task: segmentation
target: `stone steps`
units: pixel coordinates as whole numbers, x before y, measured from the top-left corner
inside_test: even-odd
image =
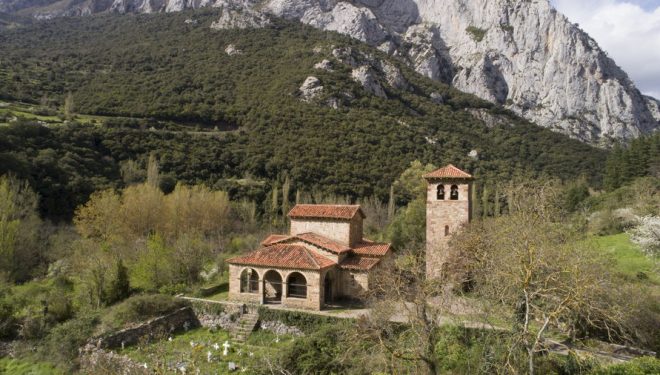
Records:
[[[239,319],[231,333],[232,337],[237,341],[241,342],[245,342],[249,336],[254,330],[258,322],[258,314],[253,312],[247,313],[241,315]]]

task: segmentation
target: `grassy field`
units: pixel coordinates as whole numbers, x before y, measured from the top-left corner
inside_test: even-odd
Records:
[[[637,245],[630,241],[629,235],[624,233],[614,235],[598,237],[593,238],[595,245],[604,252],[612,256],[616,262],[616,266],[615,271],[629,281],[640,282],[648,282],[660,287],[660,277],[658,274],[657,269],[653,261],[644,255]]]
[[[31,361],[6,358],[0,358],[0,374],[17,375],[64,375],[64,372],[58,370],[50,364],[36,363]]]
[[[248,374],[257,373],[254,369],[268,358],[272,358],[280,350],[292,344],[294,338],[287,336],[277,336],[267,331],[258,331],[253,333],[246,343],[237,343],[232,340],[227,331],[220,330],[214,331],[204,328],[200,328],[158,341],[154,343],[127,348],[119,351],[139,363],[145,363],[148,368],[169,373],[173,370],[185,368],[186,373],[219,374],[230,373],[229,368],[230,363],[234,363],[240,372]],[[222,344],[229,341],[230,346],[228,355],[224,357]]]

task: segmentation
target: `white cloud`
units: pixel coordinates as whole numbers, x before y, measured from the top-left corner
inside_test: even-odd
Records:
[[[660,95],[660,0],[551,0],[556,8],[593,37],[599,44],[628,74],[632,78],[643,93],[657,97]]]

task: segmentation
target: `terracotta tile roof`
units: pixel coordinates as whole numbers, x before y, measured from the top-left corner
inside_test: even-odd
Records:
[[[266,267],[313,270],[321,270],[336,265],[336,262],[302,246],[286,244],[278,244],[256,250],[245,255],[228,259],[226,263]]]
[[[292,237],[288,235],[272,234],[271,234],[264,240],[261,243],[262,246],[267,246],[280,242],[284,241]]]
[[[351,248],[335,241],[314,233],[303,233],[295,236],[303,241],[311,244],[325,249],[331,252],[339,254],[351,251]]]
[[[424,175],[423,177],[428,179],[435,178],[453,178],[468,179],[472,179],[472,175],[469,174],[459,169],[450,163],[449,165]]]
[[[359,205],[322,205],[298,204],[287,214],[291,218],[324,218],[348,220],[352,219],[358,213],[364,218],[365,216]]]
[[[350,270],[366,271],[370,270],[380,262],[379,258],[362,257],[358,256],[349,257],[342,261],[339,265],[340,268]]]
[[[363,239],[361,243],[355,245],[352,250],[355,254],[364,256],[379,257],[383,256],[391,249],[391,245],[386,243],[377,243],[364,239]]]

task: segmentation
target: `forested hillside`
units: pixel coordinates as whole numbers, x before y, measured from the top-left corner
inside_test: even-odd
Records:
[[[533,125],[484,101],[424,78],[392,60],[406,80],[406,89],[395,89],[378,76],[387,97],[372,96],[351,78],[351,68],[332,55],[333,49],[344,48],[354,57],[367,56],[377,63],[386,56],[346,37],[275,19],[269,28],[241,30],[214,30],[209,27],[218,15],[214,9],[161,15],[100,16],[61,19],[0,31],[0,100],[31,103],[32,112],[63,118],[55,122],[43,117],[39,126],[21,120],[21,114],[0,107],[0,133],[0,175],[10,171],[30,181],[41,196],[41,212],[51,218],[69,218],[76,206],[84,202],[92,191],[103,187],[124,185],[120,171],[129,159],[144,167],[149,154],[155,153],[166,177],[188,183],[201,183],[228,190],[233,198],[264,199],[272,186],[290,177],[292,190],[319,191],[356,198],[374,195],[385,201],[392,181],[415,159],[436,164],[455,163],[483,178],[506,178],[517,173],[553,176],[568,180],[584,175],[597,186],[607,153]],[[319,77],[324,93],[308,103],[302,102],[298,89],[308,76]],[[123,118],[95,120],[76,126],[81,117],[76,114],[99,115]],[[314,69],[314,65],[325,59],[331,60],[332,70]],[[326,104],[330,98],[339,98],[336,110]],[[224,51],[231,44],[240,52],[230,55]]]

